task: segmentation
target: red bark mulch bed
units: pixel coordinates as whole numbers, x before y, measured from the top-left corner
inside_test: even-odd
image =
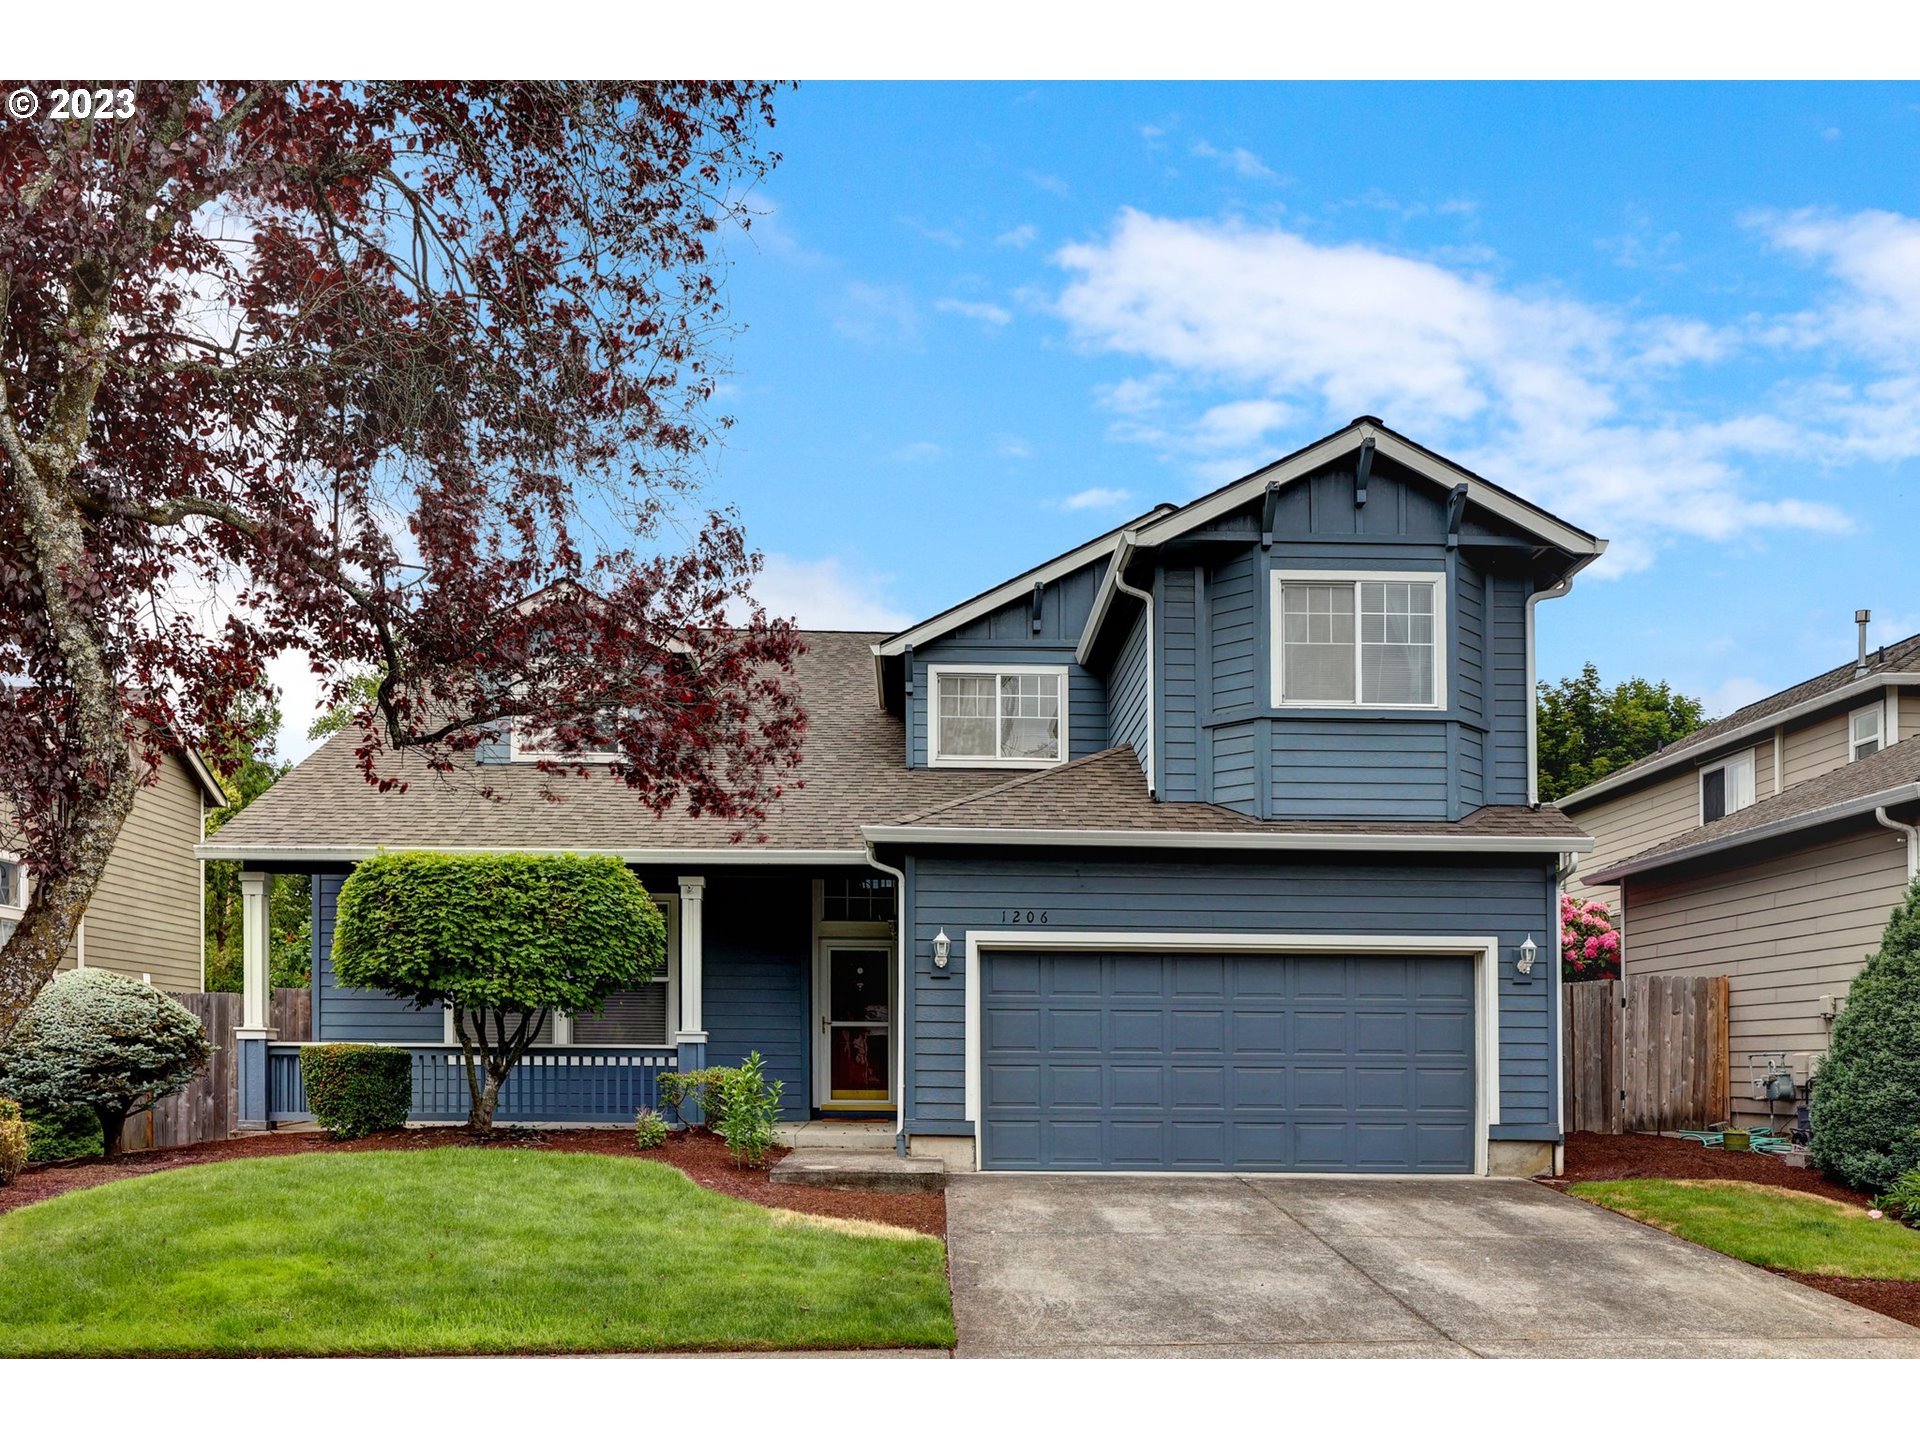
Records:
[[[31,1167],[8,1186],[0,1186],[0,1213],[73,1190],[195,1164],[279,1155],[376,1150],[410,1150],[482,1143],[653,1160],[674,1166],[703,1187],[771,1208],[885,1223],[944,1238],[946,1223],[945,1195],[937,1192],[898,1194],[771,1184],[768,1169],[737,1168],[720,1140],[701,1131],[674,1134],[661,1146],[643,1153],[636,1148],[630,1128],[548,1130],[504,1129],[491,1141],[477,1142],[460,1126],[404,1130],[341,1143],[311,1131],[275,1132],[224,1141],[130,1153],[110,1161],[92,1160]],[[776,1148],[767,1159],[768,1167],[789,1152]]]
[[[1866,1209],[1874,1198],[1838,1183],[1811,1168],[1795,1168],[1772,1156],[1709,1149],[1690,1140],[1641,1134],[1616,1135],[1578,1132],[1567,1135],[1565,1173],[1545,1183],[1562,1190],[1574,1182],[1631,1179],[1710,1179],[1737,1180],[1806,1192]],[[1911,1325],[1920,1326],[1920,1282],[1850,1278],[1774,1270],[1785,1277]]]

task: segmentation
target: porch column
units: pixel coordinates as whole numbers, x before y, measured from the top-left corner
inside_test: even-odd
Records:
[[[277,1037],[277,1030],[270,1026],[270,874],[245,870],[240,875],[242,902],[241,922],[243,986],[242,1023],[234,1032],[238,1098],[236,1124],[242,1130],[269,1129],[268,1043]]]
[[[703,911],[704,876],[680,876],[678,880],[680,900],[679,916],[678,974],[679,1018],[675,1041],[678,1051],[678,1067],[682,1072],[703,1068],[706,1063],[707,1034],[703,1022]]]

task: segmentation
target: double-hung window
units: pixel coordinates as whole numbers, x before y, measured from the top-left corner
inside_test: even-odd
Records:
[[[1366,574],[1300,572],[1275,575],[1276,641],[1273,646],[1273,685],[1276,704],[1291,706],[1358,706],[1380,708],[1442,708],[1445,704],[1444,607],[1440,577],[1432,574]]]
[[[1849,761],[1861,760],[1877,752],[1884,744],[1884,729],[1885,707],[1879,703],[1851,712],[1849,729]]]
[[[1752,751],[1748,751],[1722,760],[1700,770],[1700,823],[1709,823],[1754,804],[1754,763]]]
[[[1062,762],[1067,756],[1068,730],[1066,707],[1067,671],[1065,667],[932,666],[930,672],[932,718],[929,751],[934,766],[1037,768]]]

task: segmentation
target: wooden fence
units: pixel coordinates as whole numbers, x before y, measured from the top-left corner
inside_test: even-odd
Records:
[[[1702,1128],[1728,1119],[1729,1071],[1728,1022],[1728,977],[1646,976],[1566,984],[1563,1038],[1564,1126],[1568,1130],[1620,1133]]]
[[[215,1050],[207,1065],[184,1090],[159,1102],[152,1111],[129,1118],[122,1131],[123,1149],[140,1150],[223,1139],[233,1133],[237,1111],[237,1068],[233,1034],[242,1019],[242,996],[232,993],[187,993],[172,997],[200,1019]],[[307,988],[274,989],[269,1019],[283,1041],[311,1039],[312,996]]]

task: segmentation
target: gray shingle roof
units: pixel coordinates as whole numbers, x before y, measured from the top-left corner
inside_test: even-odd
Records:
[[[1902,803],[1920,799],[1920,736],[1797,783],[1779,793],[1707,824],[1697,826],[1581,879],[1585,883],[1611,883],[1618,877],[1660,868],[1718,850],[1761,841],[1770,837],[1872,810],[1876,803]],[[1884,797],[1904,789],[1908,793],[1891,800]]]
[[[1606,775],[1585,789],[1604,785],[1610,792],[1623,779],[1657,772],[1682,757],[1705,758],[1715,744],[1769,718],[1841,690],[1856,681],[1856,661],[1849,661],[1809,680],[1749,704],[1650,755]],[[1865,680],[1879,674],[1920,672],[1920,634],[1869,652]],[[1562,798],[1561,803],[1580,805],[1582,792]]]
[[[900,826],[934,830],[977,829],[987,830],[1128,831],[1182,834],[1244,834],[1250,836],[1393,836],[1472,837],[1580,841],[1587,838],[1574,822],[1553,807],[1483,806],[1457,822],[1386,820],[1259,820],[1211,802],[1159,802],[1149,795],[1142,769],[1131,746],[1121,746],[1061,767],[1036,772],[932,807],[893,823]]]
[[[880,635],[860,632],[808,632],[793,676],[810,720],[803,761],[792,777],[804,782],[772,804],[767,821],[737,847],[730,842],[736,823],[672,809],[657,817],[642,806],[616,777],[600,772],[584,777],[545,774],[529,764],[479,766],[462,759],[451,776],[436,776],[411,757],[398,771],[410,784],[405,792],[378,793],[362,779],[354,759],[355,736],[336,736],[217,833],[212,843],[224,848],[303,849],[489,846],[607,850],[861,850],[860,825],[951,800],[1002,782],[1003,771],[905,769],[902,722],[882,709],[873,695],[871,645]],[[483,782],[500,796],[491,800],[478,793]],[[562,795],[558,803],[542,797],[543,788]]]

